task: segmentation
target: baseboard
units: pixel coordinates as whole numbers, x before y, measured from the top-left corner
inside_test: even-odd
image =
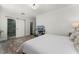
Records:
[[[0,43],[7,41],[11,39],[17,39],[30,36],[31,35],[23,35],[25,36],[17,37],[7,38],[7,40],[4,40],[0,41]]]
[[[15,39],[17,39],[21,38],[31,36],[29,35],[25,35],[20,37],[15,37]]]
[[[1,43],[6,42],[8,40],[3,40],[1,41],[0,42]]]

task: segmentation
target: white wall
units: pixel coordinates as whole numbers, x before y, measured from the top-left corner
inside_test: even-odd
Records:
[[[72,5],[72,6],[64,8],[54,11],[49,12],[41,15],[36,16],[36,23],[37,27],[39,25],[44,25],[46,29],[46,33],[53,34],[65,35],[69,35],[67,34],[72,31],[72,26],[71,25],[73,21],[75,21],[79,20],[79,5]]]
[[[1,36],[0,41],[5,40],[7,40],[7,20],[5,19],[8,19],[4,16],[0,16],[0,30],[4,31],[1,33]]]

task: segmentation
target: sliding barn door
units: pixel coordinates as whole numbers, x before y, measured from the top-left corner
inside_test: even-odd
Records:
[[[20,37],[24,36],[24,20],[16,20],[16,37]]]

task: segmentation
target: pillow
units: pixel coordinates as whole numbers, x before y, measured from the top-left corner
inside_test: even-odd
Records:
[[[74,46],[78,53],[79,53],[79,34],[74,41]]]
[[[69,39],[70,39],[73,43],[76,36],[73,34],[72,34]]]
[[[74,40],[74,44],[79,44],[79,34]]]
[[[69,39],[74,42],[74,41],[77,37],[78,35],[79,37],[79,32],[75,31],[77,32],[74,32],[71,34]]]

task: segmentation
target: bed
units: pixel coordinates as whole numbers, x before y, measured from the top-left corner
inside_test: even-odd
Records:
[[[56,35],[46,34],[41,36],[40,36],[32,39],[23,43],[18,49],[19,50],[20,50],[25,53],[28,54],[77,54],[77,53],[74,47],[73,42],[72,43],[69,39],[69,37]]]

